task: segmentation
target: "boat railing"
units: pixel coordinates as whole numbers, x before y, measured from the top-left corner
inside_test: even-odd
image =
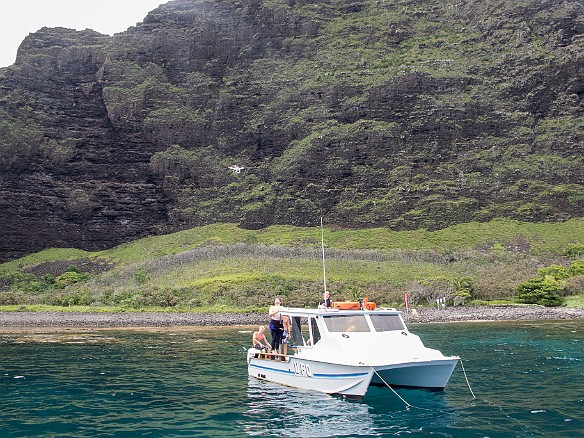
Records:
[[[290,357],[293,357],[290,355],[286,355],[277,353],[269,352],[257,352],[254,357],[258,359],[269,360],[284,362],[284,361],[288,361]]]

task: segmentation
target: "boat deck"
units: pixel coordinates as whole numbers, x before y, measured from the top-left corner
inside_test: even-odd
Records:
[[[292,356],[288,355],[261,352],[255,354],[254,358],[266,360],[278,361],[283,362],[287,361]]]

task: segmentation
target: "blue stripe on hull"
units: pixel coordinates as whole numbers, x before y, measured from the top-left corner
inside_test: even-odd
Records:
[[[313,373],[313,377],[324,378],[347,378],[362,377],[367,375],[367,373],[349,373],[335,374],[317,373]],[[275,372],[283,374],[291,375],[295,375],[296,373],[292,371],[258,365],[254,364],[250,364],[249,367],[257,368],[263,370]]]
[[[359,373],[339,374],[330,374],[314,373],[313,375],[314,377],[335,378],[347,378],[358,377],[362,377],[367,375],[367,373]]]
[[[262,366],[254,364],[251,364],[248,366],[264,370],[276,372],[284,374],[292,375],[296,374],[294,372],[287,370],[280,369]]]

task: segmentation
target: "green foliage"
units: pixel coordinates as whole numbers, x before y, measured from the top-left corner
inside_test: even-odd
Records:
[[[20,305],[25,302],[25,295],[22,291],[16,292],[9,291],[9,292],[4,291],[0,291],[0,305],[5,306],[9,306]]]
[[[472,299],[474,290],[474,282],[471,277],[463,276],[455,277],[450,280],[454,290],[455,296],[465,299]]]
[[[65,261],[84,258],[92,254],[90,252],[72,248],[49,248],[39,252],[25,256],[25,257],[0,264],[0,273],[17,270],[22,267],[33,266],[48,262],[61,261]]]
[[[501,243],[494,243],[489,249],[490,251],[497,252],[504,252],[505,250],[505,246]]]
[[[358,301],[363,299],[363,294],[360,288],[353,286],[349,292],[348,297],[350,301]]]
[[[557,280],[552,275],[548,275],[542,278],[534,278],[522,283],[517,286],[517,293],[516,297],[519,302],[530,304],[537,304],[545,306],[560,306],[565,303],[565,299],[560,295],[563,288],[562,282]]]
[[[51,294],[46,300],[48,304],[55,306],[66,306],[64,307],[83,305],[81,306],[89,305],[93,302],[93,298],[89,292],[85,290],[79,290],[79,291]]]
[[[70,265],[65,272],[55,277],[53,283],[55,287],[59,289],[63,289],[71,285],[78,283],[84,282],[88,280],[90,276],[88,274],[81,272],[79,268],[74,265]],[[81,304],[79,303],[72,303],[75,304]]]
[[[542,277],[550,276],[557,280],[562,280],[567,278],[571,276],[569,270],[562,266],[556,264],[543,268],[538,269],[538,276],[544,278]]]
[[[150,276],[146,270],[142,268],[143,269],[139,269],[133,274],[134,281],[137,285],[141,285],[146,283],[150,280]]]
[[[42,281],[45,285],[50,286],[54,286],[56,282],[56,280],[54,276],[50,274],[46,274],[42,277]]]
[[[520,302],[533,303],[545,305],[561,305],[565,302],[564,295],[573,295],[581,293],[584,288],[584,260],[574,260],[568,268],[555,264],[553,264],[547,267],[538,269],[538,278],[533,278],[518,285],[516,289],[518,293],[516,297]]]
[[[55,284],[57,288],[64,288],[72,284],[77,283],[83,281],[83,276],[76,272],[69,271],[60,275],[55,278]]]
[[[162,307],[172,307],[182,303],[185,304],[180,292],[163,287],[162,288],[149,286],[138,289],[129,289],[117,292],[116,293],[99,297],[99,302],[104,305],[115,306],[138,309],[151,306]]]
[[[56,277],[50,274],[45,274],[39,279],[35,274],[19,271],[8,271],[0,274],[0,301],[9,304],[18,299],[22,302],[30,301],[34,295],[34,300],[39,301],[43,301],[47,297],[46,293],[56,289],[63,289],[75,284],[84,282],[88,280],[90,276],[82,272],[75,266],[70,266],[67,271],[61,274]],[[84,302],[89,302],[91,298],[83,298]],[[73,296],[78,296],[78,292],[73,292]],[[10,292],[2,294],[1,291]],[[49,301],[54,302],[54,300],[49,298]]]
[[[573,258],[579,257],[583,255],[584,255],[584,244],[582,243],[569,243],[564,249],[562,253],[564,255]]]
[[[584,260],[576,260],[571,263],[569,269],[568,267],[568,272],[571,277],[584,275]]]
[[[169,308],[183,307],[196,309],[215,305],[247,308],[267,305],[278,294],[290,305],[314,305],[322,296],[322,266],[319,227],[305,228],[282,225],[256,230],[245,230],[230,224],[216,224],[191,229],[168,235],[144,238],[100,253],[78,253],[81,258],[70,257],[76,253],[64,250],[45,251],[0,266],[0,303],[28,305],[43,303],[106,305],[134,309],[155,306]],[[538,267],[555,260],[582,227],[582,221],[573,220],[562,224],[532,224],[498,220],[486,224],[470,223],[435,231],[421,230],[397,232],[379,228],[350,230],[325,228],[327,276],[334,299],[340,300],[366,296],[373,301],[397,305],[403,300],[403,293],[413,287],[419,303],[430,303],[437,297],[447,296],[452,302],[473,299],[491,300],[511,296],[517,285],[534,276]],[[567,269],[555,264],[541,270],[542,275],[571,273],[561,294],[579,294],[582,261],[576,259]],[[90,276],[79,269],[89,254],[92,260],[117,261],[117,267]],[[36,272],[45,262],[70,267],[59,275],[44,274],[37,276],[27,271]],[[249,194],[249,199],[260,199],[271,194],[268,186],[259,186]],[[60,264],[59,253],[64,258]]]
[[[26,292],[37,292],[42,288],[42,284],[34,274],[18,271],[10,271],[5,273],[0,274],[0,285],[6,290],[10,289],[13,290],[18,290]]]

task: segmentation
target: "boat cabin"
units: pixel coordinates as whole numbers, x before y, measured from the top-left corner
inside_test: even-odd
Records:
[[[281,314],[291,316],[292,335],[292,343],[296,346],[315,346],[322,338],[320,326],[324,325],[327,333],[363,333],[393,331],[393,330],[402,331],[407,330],[399,312],[394,309],[371,311],[339,311],[329,309],[325,310],[319,309],[311,312],[306,309],[283,309]]]
[[[305,309],[283,308],[280,313],[289,317],[291,321],[291,331],[289,345],[289,354],[311,354],[310,350],[317,350],[322,354],[326,354],[327,350],[335,349],[338,354],[339,350],[334,347],[342,347],[356,349],[368,348],[372,346],[376,339],[381,342],[391,332],[396,335],[410,335],[398,310],[392,309],[362,310],[312,309]],[[325,345],[319,345],[324,341]]]

